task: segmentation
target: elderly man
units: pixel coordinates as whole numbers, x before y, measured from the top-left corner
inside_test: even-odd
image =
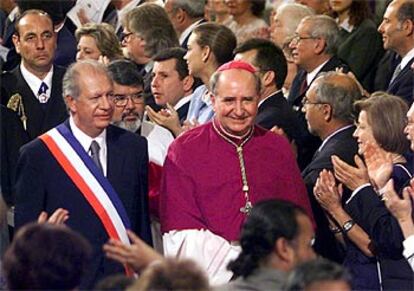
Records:
[[[166,255],[175,255],[194,258],[205,268],[211,279],[212,284],[224,283],[231,278],[231,273],[225,270],[226,263],[238,254],[237,240],[239,239],[240,228],[255,203],[263,199],[279,198],[291,201],[301,206],[311,213],[306,191],[289,145],[286,139],[258,127],[254,125],[260,91],[260,81],[253,66],[243,61],[232,61],[221,66],[213,76],[211,81],[212,101],[216,115],[213,121],[182,134],[171,144],[164,166],[163,178],[160,193],[161,225],[164,241],[164,251]]]
[[[66,108],[62,98],[62,79],[65,71],[64,69],[53,65],[53,61],[56,48],[56,36],[52,20],[48,14],[39,10],[27,10],[16,20],[16,31],[13,37],[13,42],[22,59],[20,65],[12,71],[3,73],[1,77],[1,103],[19,114],[22,123],[30,138],[33,139],[65,120],[67,116]]]
[[[204,17],[204,13],[205,9],[206,1],[202,0],[198,1],[190,0],[166,0],[164,8],[168,15],[179,38],[180,45],[184,48],[187,49],[188,40],[194,28],[201,23],[205,22]]]
[[[401,59],[401,62],[396,67],[389,84],[387,90],[388,93],[402,97],[405,100],[410,104],[413,102],[414,76],[414,72],[410,68],[414,61],[414,1],[410,0],[394,0],[388,6],[384,14],[383,20],[378,30],[382,35],[385,49],[395,51]]]
[[[141,124],[144,113],[143,79],[136,66],[133,62],[126,60],[118,60],[109,64],[108,69],[110,75],[113,81],[113,90],[115,107],[112,121],[115,125],[135,133],[140,132]]]
[[[352,135],[355,130],[354,124],[353,103],[361,97],[361,93],[356,81],[347,75],[341,73],[329,72],[322,75],[315,80],[306,94],[303,108],[309,131],[322,140],[322,144],[315,153],[311,162],[302,172],[302,176],[305,182],[307,188],[316,222],[318,226],[316,233],[315,250],[323,256],[336,261],[341,261],[342,255],[337,245],[336,240],[329,228],[329,224],[323,211],[314,197],[313,193],[313,189],[320,172],[324,169],[332,170],[333,166],[330,158],[335,154],[348,163],[353,164],[354,157],[357,153],[357,143]]]
[[[84,235],[93,246],[93,258],[88,267],[88,271],[82,280],[81,288],[89,289],[100,279],[109,275],[123,271],[123,267],[104,258],[101,247],[110,237],[128,243],[126,229],[134,229],[146,242],[151,242],[147,200],[147,176],[148,160],[147,145],[144,139],[117,127],[110,125],[114,104],[113,85],[105,66],[93,61],[80,61],[69,68],[63,80],[63,92],[65,101],[70,112],[70,118],[66,121],[23,147],[19,158],[16,182],[16,199],[15,224],[17,228],[30,221],[34,221],[42,210],[51,213],[58,208],[68,209],[70,217],[67,222],[68,226]]]
[[[308,7],[304,5],[293,3],[287,3],[279,6],[276,10],[273,16],[271,24],[271,40],[277,44],[278,46],[282,48],[287,40],[291,37],[293,37],[297,27],[303,18],[314,14],[314,12]]]
[[[304,18],[296,29],[296,35],[290,43],[290,47],[292,50],[293,59],[300,69],[294,79],[291,86],[288,101],[298,113],[302,122],[302,128],[306,128],[304,117],[300,110],[302,106],[302,100],[308,88],[320,73],[334,70],[337,68],[346,66],[335,56],[337,45],[337,38],[339,33],[339,29],[334,19],[330,17],[322,15],[317,15]],[[305,131],[298,143],[299,147],[298,158],[299,165],[302,170],[308,165],[315,151],[321,142]]]

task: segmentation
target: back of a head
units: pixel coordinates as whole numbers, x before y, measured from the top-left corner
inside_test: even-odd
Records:
[[[22,227],[17,233],[12,243],[6,252],[3,259],[3,266],[8,286],[11,290],[20,289],[48,289],[52,290],[63,289],[73,289],[79,286],[82,276],[85,271],[91,252],[91,246],[81,235],[64,226],[48,224],[39,224],[33,223]]]
[[[163,49],[171,47],[179,46],[178,38],[173,26],[165,10],[160,5],[149,3],[145,3],[133,9],[126,15],[124,24],[131,32],[139,34],[145,42],[145,50],[150,58]]]
[[[111,62],[108,66],[108,70],[109,74],[113,81],[119,85],[126,86],[139,87],[143,87],[144,85],[143,81],[143,77],[140,73],[136,64],[131,61],[127,60],[118,60]]]
[[[196,27],[193,32],[197,37],[197,44],[202,47],[208,46],[211,50],[214,56],[218,66],[230,61],[233,59],[233,51],[237,45],[237,41],[235,36],[233,32],[228,28],[226,26],[214,23],[205,23]]]
[[[276,75],[275,79],[275,83],[278,89],[282,88],[286,78],[287,74],[287,62],[284,54],[281,48],[269,40],[257,38],[252,38],[239,45],[235,50],[234,53],[235,54],[246,52],[252,50],[256,50],[256,54],[255,59],[253,65],[258,68],[260,72],[273,71]]]
[[[334,289],[337,290],[351,290],[351,278],[349,273],[340,265],[323,258],[320,258],[304,263],[295,268],[290,274],[286,283],[285,291],[298,291],[302,290],[304,291],[316,286],[315,285],[319,283],[334,283],[341,284],[342,289]]]
[[[267,259],[270,254],[274,251],[276,241],[280,238],[284,238],[289,241],[293,240],[298,236],[299,228],[297,217],[300,213],[306,215],[304,211],[299,207],[288,201],[276,200],[268,200],[256,203],[241,230],[240,242],[242,250],[238,258],[230,263],[228,267],[237,277],[241,276],[246,277],[259,267],[261,263]]]
[[[361,91],[356,81],[348,75],[332,71],[320,75],[315,82],[317,102],[320,102],[330,104],[332,109],[332,114],[334,118],[343,122],[350,123],[350,124],[354,122],[355,114],[353,104],[362,98]]]
[[[209,284],[206,276],[198,265],[194,261],[188,260],[180,260],[173,258],[168,258],[160,262],[152,265],[145,270],[135,284],[131,286],[128,290],[132,291],[167,290],[173,291],[186,290],[205,291],[209,290]]]

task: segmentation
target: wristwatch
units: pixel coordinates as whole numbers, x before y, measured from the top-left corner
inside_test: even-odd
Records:
[[[343,224],[342,229],[342,230],[345,234],[346,233],[352,229],[352,228],[355,224],[355,223],[352,219],[347,221]]]

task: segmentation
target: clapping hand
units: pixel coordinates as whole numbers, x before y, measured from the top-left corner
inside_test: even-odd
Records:
[[[363,162],[359,156],[355,155],[354,159],[356,167],[351,166],[342,160],[337,156],[332,156],[332,162],[334,167],[335,177],[348,188],[353,191],[362,185],[369,182],[369,178],[367,170]]]
[[[336,185],[335,178],[331,171],[325,169],[320,172],[318,179],[315,184],[313,191],[315,198],[322,207],[331,215],[336,212],[336,210],[341,208],[341,200],[343,192],[342,184]]]
[[[368,143],[364,152],[364,158],[370,180],[373,185],[376,189],[380,189],[385,186],[385,185],[390,178],[392,173],[393,167],[393,163],[391,153],[386,152],[378,146],[371,144],[373,143]]]

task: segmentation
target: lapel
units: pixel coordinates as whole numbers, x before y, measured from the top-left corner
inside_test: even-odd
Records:
[[[297,104],[297,100],[301,100],[303,98],[303,94],[300,94],[300,88],[303,81],[306,77],[307,73],[305,70],[301,69],[297,74],[295,77],[293,83],[292,81],[292,86],[288,97],[288,101],[290,105],[299,105]]]
[[[122,144],[118,142],[119,138],[119,133],[118,135],[115,127],[110,124],[107,128],[106,140],[107,144],[107,177],[113,186],[121,184],[116,181],[121,181],[124,171],[124,167],[125,157]]]
[[[16,93],[20,93],[22,97],[24,109],[27,117],[27,131],[31,139],[34,139],[41,131],[43,121],[44,117],[44,112],[42,109],[38,100],[33,93],[30,88],[26,81],[22,75],[20,70],[20,66],[16,67],[13,72],[16,76],[17,84],[13,87],[16,88]]]
[[[186,119],[189,107],[190,101],[189,99],[189,101],[182,105],[177,111],[177,112],[180,122],[181,125]]]
[[[413,65],[414,59],[413,57],[408,63],[401,71],[396,77],[393,81],[389,86],[389,87],[388,91],[392,91],[393,87],[397,84],[409,74],[412,69],[411,68],[412,63]]]

